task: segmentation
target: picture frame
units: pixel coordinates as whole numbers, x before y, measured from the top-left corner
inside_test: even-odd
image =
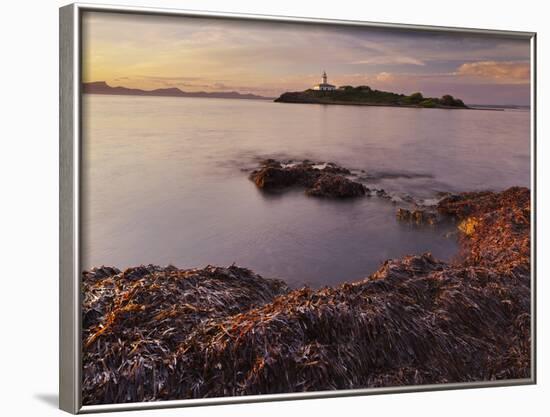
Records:
[[[60,214],[60,307],[59,404],[61,409],[74,414],[141,409],[164,408],[289,400],[395,393],[525,385],[536,384],[536,177],[536,48],[536,32],[522,32],[365,22],[213,12],[189,11],[185,10],[76,3],[60,8],[60,192],[59,196]],[[105,404],[83,405],[82,392],[82,304],[83,300],[81,283],[82,271],[82,176],[81,165],[83,156],[82,135],[82,97],[83,93],[82,68],[82,22],[83,14],[88,12],[159,16],[206,18],[245,23],[250,22],[290,23],[331,27],[377,29],[393,29],[397,31],[412,31],[416,33],[447,33],[496,37],[504,39],[520,39],[530,42],[530,122],[530,254],[530,377],[517,379],[396,386],[251,395]]]

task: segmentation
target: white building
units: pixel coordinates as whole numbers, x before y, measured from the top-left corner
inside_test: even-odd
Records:
[[[333,85],[327,83],[327,75],[325,71],[324,71],[322,75],[322,83],[318,84],[313,87],[313,90],[326,91],[332,91],[336,89],[337,88]]]

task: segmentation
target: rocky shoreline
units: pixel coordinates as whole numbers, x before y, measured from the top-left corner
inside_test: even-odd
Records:
[[[282,281],[264,278],[245,268],[208,266],[201,269],[179,269],[175,267],[142,266],[121,271],[110,267],[95,268],[82,274],[83,307],[83,395],[84,405],[244,395],[526,378],[530,377],[530,299],[530,190],[517,187],[499,193],[489,192],[467,193],[445,196],[435,205],[402,213],[403,220],[429,224],[421,219],[450,219],[456,223],[460,239],[460,256],[452,263],[441,262],[427,253],[386,261],[375,273],[360,281],[315,290],[308,288],[292,290]],[[351,171],[331,163],[266,161],[249,176],[261,190],[301,188],[312,197],[339,198],[360,198],[372,195],[372,190],[350,177]]]

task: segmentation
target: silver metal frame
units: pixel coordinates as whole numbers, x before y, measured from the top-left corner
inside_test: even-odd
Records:
[[[98,412],[224,404],[336,397],[488,387],[498,387],[536,384],[536,104],[536,32],[525,32],[385,23],[289,17],[138,7],[75,3],[60,8],[60,262],[60,282],[59,287],[60,305],[59,408],[73,414]],[[80,245],[80,211],[81,105],[81,15],[87,11],[202,17],[245,20],[291,22],[306,24],[352,26],[371,28],[461,33],[530,40],[531,46],[531,201],[533,209],[531,213],[531,254],[532,258],[531,289],[531,340],[531,377],[526,379],[440,384],[399,387],[246,396],[86,406],[82,406],[81,389],[81,336]]]

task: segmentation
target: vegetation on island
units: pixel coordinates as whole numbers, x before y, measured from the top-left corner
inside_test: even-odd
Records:
[[[396,106],[430,108],[468,108],[461,99],[452,96],[447,94],[439,98],[431,97],[425,97],[421,92],[416,92],[409,95],[401,94],[373,89],[368,86],[359,86],[355,87],[346,85],[331,91],[322,91],[310,89],[300,92],[286,92],[276,99],[275,102],[298,103],[335,104],[343,104],[366,105]]]

